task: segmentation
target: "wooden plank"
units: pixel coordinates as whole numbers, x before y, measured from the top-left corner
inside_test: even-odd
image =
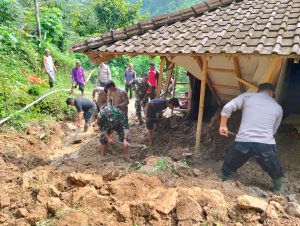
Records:
[[[164,87],[164,91],[165,95],[164,94],[164,98],[165,100],[168,92],[168,91],[170,83],[170,82],[172,75],[173,70],[175,66],[175,64],[174,63],[170,63],[168,68],[167,71],[167,75]]]
[[[230,69],[220,68],[208,67],[208,71],[214,71],[221,72],[230,73],[234,73],[235,71],[235,69]]]
[[[207,83],[212,93],[216,99],[217,102],[219,106],[221,106],[221,102],[213,87],[212,88],[212,83],[209,76],[208,71],[207,74]],[[199,57],[195,57],[196,60],[200,68],[200,70],[202,70],[203,64],[201,57],[197,56]]]
[[[215,88],[222,88],[226,89],[239,90],[240,88],[236,86],[227,85],[221,84],[212,84],[212,87]]]
[[[238,57],[237,56],[233,56],[233,61],[235,70],[236,76],[237,77],[241,79],[242,79],[242,77],[239,64],[238,59]],[[241,93],[245,92],[244,91],[244,88],[242,83],[240,82],[238,82]]]
[[[255,85],[243,79],[236,77],[237,80],[248,87],[255,92],[258,90],[258,87]]]
[[[159,76],[157,85],[156,90],[156,98],[160,98],[160,93],[162,85],[163,74],[164,72],[164,68],[166,60],[165,57],[161,57],[160,68],[160,74]]]
[[[281,68],[283,62],[283,58],[281,57],[275,57],[272,61],[268,69],[264,75],[263,77],[263,81],[261,82],[265,83],[267,82],[270,83],[274,83],[275,79],[279,72]]]
[[[201,76],[201,87],[200,94],[199,109],[197,125],[196,136],[196,140],[195,149],[198,150],[199,150],[201,141],[201,134],[203,117],[204,109],[205,94],[206,88],[207,77],[208,59],[206,56],[203,64]]]

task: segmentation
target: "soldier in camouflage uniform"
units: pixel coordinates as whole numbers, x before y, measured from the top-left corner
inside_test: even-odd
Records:
[[[136,99],[135,104],[136,114],[138,118],[140,126],[143,122],[142,117],[142,108],[143,110],[148,102],[150,94],[150,88],[151,84],[148,81],[148,75],[147,73],[141,78],[137,78],[132,81],[133,90],[135,91],[136,95]]]
[[[111,138],[111,135],[114,131],[118,133],[118,137],[119,141],[123,143],[123,156],[124,160],[131,161],[128,151],[128,145],[129,145],[127,141],[129,129],[128,131],[128,123],[126,123],[126,118],[121,110],[113,107],[114,106],[108,106],[101,110],[98,115],[98,121],[97,121],[100,131],[101,129],[100,144],[100,153],[102,158],[106,154],[107,144],[110,144],[114,142],[113,138]]]

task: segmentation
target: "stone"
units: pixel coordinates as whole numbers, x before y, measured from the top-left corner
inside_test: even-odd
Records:
[[[276,209],[278,211],[281,213],[284,213],[285,211],[283,206],[277,202],[274,201],[270,201],[270,205],[273,205]]]
[[[297,201],[296,198],[296,194],[292,194],[287,196],[289,202],[296,202]]]
[[[91,225],[89,221],[89,219],[88,215],[85,214],[80,212],[74,212],[67,214],[62,217],[58,223],[57,226],[84,226]]]
[[[192,220],[199,221],[203,220],[202,215],[202,211],[203,213],[202,207],[194,200],[189,197],[184,197],[180,199],[180,200],[176,205],[176,212],[178,220],[181,221]]]
[[[10,198],[6,195],[8,194],[2,194],[0,198],[0,207],[2,208],[9,207],[11,203],[10,200]]]
[[[266,208],[265,215],[269,218],[274,219],[278,219],[279,217],[276,211],[276,208],[272,205],[268,205],[267,210]]]
[[[48,201],[50,197],[49,192],[47,187],[44,187],[40,188],[40,189],[37,195],[37,199],[39,202],[45,204],[43,203],[47,203],[47,201]]]
[[[285,208],[286,213],[292,216],[300,218],[300,205],[296,204],[298,203],[292,202],[288,202]]]
[[[73,172],[68,176],[68,180],[73,184],[80,187],[83,187],[89,184],[95,186],[96,188],[100,188],[103,184],[103,180],[102,177],[90,174],[78,173]]]
[[[155,197],[153,197],[154,199],[151,198],[153,203],[153,205],[157,211],[158,211],[165,214],[169,214],[175,207],[176,206],[178,193],[177,193],[176,189],[168,189],[164,191],[162,191],[160,190],[158,195]]]
[[[118,212],[119,216],[119,218],[122,218],[122,222],[130,221],[132,218],[132,216],[130,208],[128,204],[123,204],[120,206],[114,206],[115,210]],[[121,221],[120,219],[119,221]]]
[[[48,187],[49,194],[53,197],[59,197],[61,192],[59,191],[58,190],[55,186],[51,185]]]
[[[48,200],[47,205],[48,214],[49,214],[54,216],[57,211],[67,211],[69,208],[66,204],[59,199],[59,198],[52,197]]]
[[[243,223],[242,225],[239,221],[238,223],[235,223],[234,226],[243,226]]]
[[[268,202],[265,200],[261,198],[251,196],[247,195],[242,195],[237,198],[238,206],[242,209],[255,209],[263,212],[267,209],[268,205]]]
[[[100,207],[104,209],[109,207],[110,206],[109,197],[103,196],[98,195],[97,191],[94,187],[90,186],[86,186],[88,187],[84,187],[76,189],[72,194],[72,200],[71,204],[73,205],[80,204],[80,205],[85,207],[88,208]]]
[[[19,208],[16,213],[16,217],[19,218],[23,218],[27,217],[29,213],[28,212],[25,208]]]
[[[0,211],[0,223],[2,224],[6,222],[10,219],[10,216],[8,214],[2,213]]]
[[[40,206],[35,208],[31,210],[30,209],[30,214],[26,217],[27,221],[32,225],[36,225],[35,223],[39,221],[43,220],[47,218],[47,211],[44,206]]]
[[[195,177],[196,176],[197,177],[201,175],[201,171],[195,168],[192,170],[192,171]]]

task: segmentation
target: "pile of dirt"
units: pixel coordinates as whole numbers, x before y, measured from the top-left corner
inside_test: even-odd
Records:
[[[218,135],[216,123],[204,124],[202,152],[193,152],[195,129],[195,124],[177,117],[177,128],[162,128],[156,135],[154,145],[146,150],[130,149],[130,156],[135,160],[135,164],[131,165],[123,161],[121,155],[121,146],[117,144],[109,145],[108,154],[104,159],[100,159],[98,133],[93,131],[76,133],[76,126],[72,123],[55,124],[48,129],[34,125],[25,133],[0,133],[0,225],[61,225],[139,225],[227,225],[231,226],[250,225],[300,225],[300,208],[298,204],[300,187],[297,164],[295,159],[293,168],[288,168],[285,196],[276,196],[270,191],[272,187],[270,179],[254,162],[250,162],[241,169],[233,180],[221,182],[218,176],[226,150],[235,142],[233,138],[224,138]],[[145,142],[144,126],[132,125],[130,129],[130,142],[141,144]],[[286,127],[279,132],[279,154],[285,142],[291,145],[295,143],[288,142]],[[73,145],[74,136],[82,142]],[[235,131],[235,124],[229,128]],[[184,153],[194,153],[185,157]],[[293,150],[298,151],[297,147],[293,146]],[[298,135],[293,135],[298,139]]]
[[[19,194],[1,193],[1,202],[0,221],[1,225],[34,225],[38,222],[43,225],[74,226],[79,225],[183,225],[258,225],[300,225],[300,206],[294,202],[288,202],[281,196],[273,196],[264,199],[246,195],[232,198],[227,196],[221,191],[217,189],[207,189],[196,186],[182,187],[184,186],[170,187],[166,186],[157,176],[149,175],[142,173],[132,173],[120,178],[116,177],[106,178],[95,174],[77,173],[64,174],[51,167],[40,166],[23,174]],[[233,189],[234,185],[226,184]]]

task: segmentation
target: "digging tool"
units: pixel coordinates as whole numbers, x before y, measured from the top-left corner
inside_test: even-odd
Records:
[[[129,147],[132,148],[141,148],[141,150],[139,154],[139,158],[137,159],[144,159],[146,156],[145,152],[146,150],[149,146],[141,144],[129,143]],[[113,138],[118,144],[123,144],[122,142],[118,140],[114,135]]]
[[[232,136],[236,136],[237,134],[233,132],[229,131],[228,130],[228,134]]]

